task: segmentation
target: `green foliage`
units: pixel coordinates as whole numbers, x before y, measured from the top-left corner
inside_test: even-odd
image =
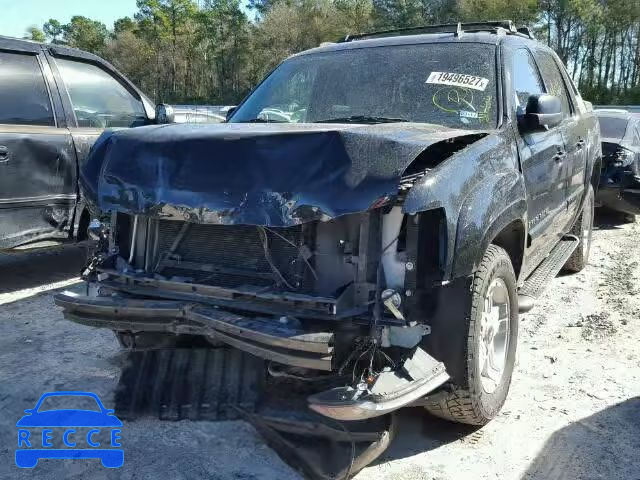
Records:
[[[39,42],[45,42],[46,40],[45,34],[42,30],[35,26],[32,26],[27,29],[26,34],[24,38],[27,39]]]
[[[444,23],[452,21],[460,21],[457,3],[455,0],[373,0],[374,10],[373,16],[376,27],[381,28],[395,28],[412,27],[424,25]]]
[[[133,18],[127,17],[122,18],[118,19],[114,22],[113,35],[116,36],[121,33],[126,32],[133,32],[137,30],[137,22],[132,19]]]
[[[43,27],[43,31],[47,39],[53,43],[58,43],[59,39],[62,35],[64,31],[60,22],[54,19],[50,19],[44,23]]]
[[[527,24],[536,20],[537,14],[538,0],[521,0],[517,1],[509,0],[460,0],[459,8],[462,18],[467,21],[481,21],[507,19],[513,20],[519,24]]]
[[[137,11],[133,18],[125,17],[117,20],[110,32],[102,23],[80,16],[73,17],[67,25],[52,18],[44,24],[42,31],[34,27],[26,32],[28,38],[66,44],[103,55],[157,101],[173,103],[236,103],[284,58],[302,50],[315,47],[323,42],[336,41],[350,33],[451,22],[512,19],[518,23],[532,25],[539,39],[552,46],[566,65],[585,98],[597,103],[640,103],[640,1],[616,0],[247,0],[156,0],[137,0]],[[245,3],[252,11],[251,18],[246,14]]]
[[[199,47],[203,49],[211,69],[205,71],[203,77],[206,87],[205,95],[219,103],[236,103],[251,86],[247,77],[248,60],[251,46],[249,40],[250,36],[248,19],[243,11],[239,0],[206,0],[198,17],[197,36]]]
[[[62,27],[64,33],[63,38],[65,43],[73,47],[93,52],[99,55],[103,54],[106,45],[106,41],[109,34],[106,26],[102,23],[83,16],[74,16],[69,23]]]

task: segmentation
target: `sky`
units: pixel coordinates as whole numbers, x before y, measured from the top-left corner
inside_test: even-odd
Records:
[[[58,20],[63,24],[68,22],[73,15],[80,15],[101,21],[111,30],[114,20],[126,16],[132,16],[137,11],[136,0],[0,0],[0,35],[23,37],[27,28],[34,25],[40,28],[48,19],[53,18]]]

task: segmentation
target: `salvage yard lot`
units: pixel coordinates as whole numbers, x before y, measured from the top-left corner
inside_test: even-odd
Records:
[[[589,267],[579,274],[557,277],[533,311],[521,317],[518,357],[511,392],[500,416],[480,430],[437,420],[414,408],[400,414],[398,437],[381,459],[361,472],[356,479],[532,479],[567,478],[640,479],[640,223],[619,225],[606,217],[597,222]],[[98,460],[42,460],[34,470],[19,470],[12,461],[17,443],[16,420],[47,390],[82,390],[96,392],[108,408],[113,404],[113,397],[126,357],[111,332],[84,327],[65,321],[51,299],[54,292],[69,288],[82,291],[76,276],[82,265],[85,248],[75,246],[28,253],[0,254],[0,407],[3,411],[0,438],[0,478],[135,478],[294,479],[299,477],[269,449],[251,427],[242,422],[168,422],[150,418],[124,422],[122,441],[125,453],[125,465],[119,470],[104,469]]]

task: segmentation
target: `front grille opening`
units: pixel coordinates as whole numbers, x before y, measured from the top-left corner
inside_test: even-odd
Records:
[[[159,220],[155,272],[167,278],[177,277],[184,281],[235,288],[247,285],[262,287],[275,287],[279,285],[288,290],[307,292],[313,288],[313,276],[307,263],[312,264],[314,258],[303,258],[304,254],[311,247],[305,244],[305,232],[302,225],[282,228],[271,227],[263,229],[261,234],[260,227],[237,225],[211,225],[189,224],[187,232],[183,234],[176,247],[175,243],[183,228],[184,222]],[[269,257],[265,256],[264,240],[268,246]],[[274,275],[274,267],[280,273]]]

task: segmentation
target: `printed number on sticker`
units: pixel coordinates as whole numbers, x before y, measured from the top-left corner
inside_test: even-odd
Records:
[[[439,84],[469,88],[482,91],[485,90],[489,82],[487,78],[480,77],[472,75],[454,73],[444,72],[431,72],[431,73],[425,83],[432,84]]]

